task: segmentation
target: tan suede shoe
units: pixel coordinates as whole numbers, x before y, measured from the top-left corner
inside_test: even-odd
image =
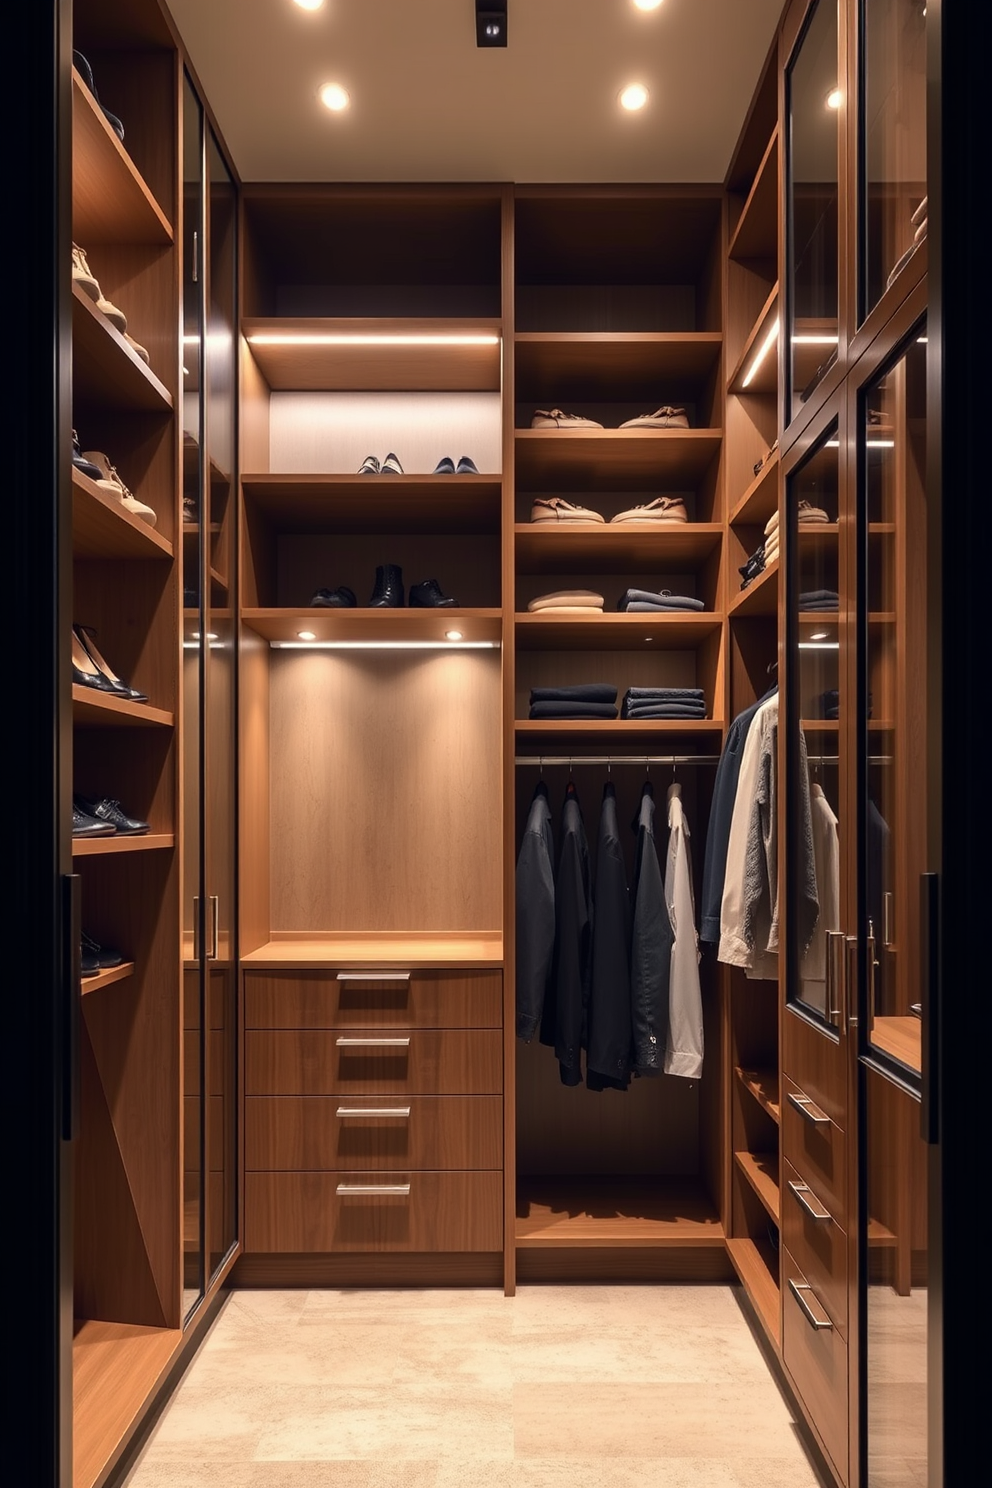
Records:
[[[532,506],[530,521],[534,523],[588,523],[605,524],[605,519],[601,514],[569,502],[562,497],[536,498]]]

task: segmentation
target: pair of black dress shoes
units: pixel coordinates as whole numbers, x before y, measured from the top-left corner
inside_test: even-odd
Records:
[[[83,978],[91,977],[104,970],[112,969],[121,966],[125,959],[119,951],[102,945],[83,931],[81,937],[81,974]]]
[[[368,608],[382,608],[403,607],[405,602],[402,568],[395,564],[377,565],[375,587],[368,603]],[[457,606],[456,598],[444,595],[437,579],[432,578],[411,586],[409,593],[409,607],[426,608],[453,608]],[[344,585],[333,590],[321,588],[311,598],[311,607],[344,608],[358,607],[354,591]]]
[[[123,809],[119,801],[111,798],[90,798],[73,794],[72,837],[77,838],[141,835],[148,833],[149,824],[139,819],[130,817]]]

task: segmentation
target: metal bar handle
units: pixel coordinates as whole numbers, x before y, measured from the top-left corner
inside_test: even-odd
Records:
[[[404,1196],[409,1195],[411,1188],[410,1182],[393,1184],[351,1183],[339,1182],[335,1191],[339,1195]]]
[[[892,949],[894,941],[894,925],[895,921],[894,912],[894,895],[892,891],[883,891],[883,943],[886,948]]]
[[[841,1026],[843,1019],[844,987],[845,974],[844,955],[845,938],[842,931],[827,931],[825,935],[826,945],[826,969],[827,1017],[836,1026]]]
[[[219,895],[208,896],[211,907],[211,931],[212,937],[211,948],[207,956],[207,960],[217,960],[219,953]]]
[[[789,1287],[811,1326],[817,1330],[832,1330],[833,1325],[829,1317],[821,1307],[818,1314],[807,1299],[807,1295],[815,1300],[815,1294],[808,1282],[798,1282],[790,1278],[788,1283]]]
[[[200,961],[200,900],[199,896],[193,896],[193,957],[194,961]]]
[[[788,1099],[793,1106],[806,1120],[815,1125],[829,1124],[830,1120],[829,1116],[824,1112],[807,1095],[798,1095],[790,1091],[787,1095]]]
[[[339,1107],[336,1112],[337,1117],[344,1119],[379,1118],[388,1118],[409,1119],[411,1112],[411,1108],[407,1106],[400,1108],[383,1108],[363,1107],[359,1108]]]
[[[788,1186],[799,1204],[815,1222],[831,1221],[832,1217],[830,1213],[806,1183],[789,1180]]]
[[[410,1036],[398,1037],[353,1037],[339,1036],[336,1040],[337,1047],[349,1047],[390,1048],[409,1047],[411,1040]]]
[[[409,982],[411,977],[411,971],[388,971],[354,972],[343,971],[337,973],[336,978],[339,982],[372,981],[400,981]]]

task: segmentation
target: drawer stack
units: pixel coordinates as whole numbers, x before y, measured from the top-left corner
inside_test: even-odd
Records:
[[[499,1252],[503,1245],[501,972],[492,970],[421,969],[406,971],[346,968],[245,974],[245,1249],[253,1253]]]

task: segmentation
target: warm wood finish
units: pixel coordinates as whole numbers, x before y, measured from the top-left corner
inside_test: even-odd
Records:
[[[571,614],[557,618],[553,612],[519,613],[515,616],[516,643],[519,650],[626,650],[651,645],[661,648],[686,648],[698,645],[707,637],[720,633],[723,617],[712,613],[686,611],[656,614],[633,613]]]
[[[738,590],[731,599],[728,611],[731,618],[758,616],[776,616],[778,609],[778,577],[780,560],[776,558],[743,590]]]
[[[767,1333],[775,1345],[779,1345],[781,1332],[780,1313],[781,1302],[778,1281],[778,1259],[766,1237],[759,1236],[753,1239],[748,1237],[731,1238],[726,1241],[728,1254]]]
[[[738,1066],[735,1072],[739,1081],[778,1125],[781,1118],[778,1069],[765,1070],[757,1069],[746,1069]]]
[[[286,1254],[241,1254],[231,1275],[233,1286],[251,1288],[279,1288],[410,1287],[439,1288],[500,1286],[503,1280],[503,1257],[501,1252],[463,1252],[448,1252],[363,1255],[357,1252]]]
[[[342,933],[315,933],[308,937],[275,931],[271,940],[241,956],[242,966],[290,969],[300,968],[356,966],[365,969],[371,966],[390,969],[429,968],[437,965],[500,966],[503,959],[503,942],[499,933],[461,934],[452,936],[413,932],[405,934],[386,932],[365,935]]]
[[[684,1179],[530,1176],[518,1180],[516,1239],[518,1249],[536,1247],[600,1248],[605,1247],[724,1247],[724,1232],[714,1206],[700,1184]]]
[[[337,1045],[338,1038],[399,1038],[373,1027],[367,1031],[351,1028],[346,1035],[318,1030],[294,1031],[248,1031],[245,1036],[245,1091],[247,1095],[499,1094],[502,1088],[501,1036],[497,1030],[413,1030],[407,1044]]]
[[[428,642],[445,643],[447,630],[458,629],[465,641],[488,641],[497,646],[501,635],[501,611],[493,609],[355,609],[306,608],[302,609],[244,609],[243,621],[265,640],[300,645],[299,630],[312,631],[318,641]],[[454,651],[457,643],[446,642]]]
[[[922,1059],[922,1024],[920,1019],[914,1015],[892,1016],[875,1016],[871,1029],[871,1043],[915,1071],[920,1071]]]
[[[241,327],[257,363],[271,390],[403,390],[407,391],[472,390],[498,391],[500,384],[500,322],[482,319],[441,319],[419,320],[401,318],[361,319],[292,318],[266,319],[248,317]],[[486,336],[492,344],[396,344],[385,337],[450,337],[455,336]],[[324,336],[358,336],[371,338],[371,345],[321,344],[312,338]],[[268,336],[305,338],[292,345],[272,344],[260,339]]]
[[[787,1090],[791,1088],[811,1098],[832,1120],[839,1129],[846,1130],[847,1124],[846,1102],[837,1075],[837,1042],[815,1028],[804,1018],[787,1009],[782,1025],[782,1104],[785,1111]]]
[[[323,1029],[362,1027],[480,1028],[501,1026],[502,976],[496,971],[414,970],[407,980],[392,979],[370,980],[371,968],[364,967],[356,979],[349,979],[347,971],[263,974],[252,970],[245,973],[245,1024],[246,1028]]]
[[[572,573],[604,570],[610,573],[626,571],[641,572],[651,569],[667,572],[691,572],[707,561],[719,548],[723,532],[722,523],[609,525],[581,527],[544,525],[525,522],[515,524],[514,531],[517,573],[526,574]]]
[[[170,559],[174,556],[171,542],[146,522],[130,513],[115,499],[74,466],[72,472],[72,496],[73,500],[72,541],[74,558]]]
[[[653,398],[652,408],[666,402],[684,404],[691,392],[697,395],[719,363],[723,336],[718,332],[673,333],[669,332],[581,332],[519,332],[515,337],[515,376],[518,402],[541,401],[541,406],[564,406],[564,401],[609,401]]]
[[[495,1251],[502,1247],[502,1182],[498,1171],[469,1172],[345,1173],[247,1173],[245,1180],[245,1248],[247,1252],[366,1252]],[[363,1180],[384,1186],[409,1181],[408,1194],[339,1194],[339,1184],[357,1185]]]
[[[135,970],[135,965],[133,961],[125,961],[119,966],[104,969],[93,976],[82,978],[80,991],[82,996],[92,993],[117,982],[131,978]]]
[[[844,1229],[832,1218],[814,1220],[789,1184],[802,1185],[804,1181],[788,1161],[783,1161],[782,1204],[782,1241],[813,1288],[842,1337],[847,1338],[848,1306],[848,1240]],[[813,1185],[808,1194],[800,1187],[800,1193],[816,1209],[827,1209]]]
[[[105,406],[124,411],[146,411],[163,414],[172,409],[173,399],[167,388],[87,296],[74,285],[72,304],[73,381],[85,383],[91,398],[98,398]]]
[[[174,835],[170,833],[150,833],[140,836],[116,836],[88,839],[80,838],[72,840],[72,857],[112,855],[135,852],[154,851],[173,848],[175,843]]]
[[[780,318],[779,291],[776,283],[758,315],[728,380],[728,392],[751,395],[774,392],[777,386],[778,364],[777,337],[762,355],[762,348],[773,332],[773,327]],[[761,361],[754,367],[757,357]]]
[[[848,1426],[848,1352],[845,1340],[837,1328],[815,1329],[805,1316],[789,1285],[791,1279],[800,1284],[809,1281],[791,1255],[786,1250],[782,1256],[783,1300],[782,1352],[785,1364],[810,1416],[840,1482],[847,1482]],[[816,1293],[809,1300],[812,1307],[825,1310],[823,1302]]]
[[[102,1476],[126,1440],[135,1421],[183,1341],[180,1329],[154,1328],[124,1323],[89,1320],[76,1323],[72,1345],[72,1380],[73,1488],[91,1488]]]
[[[332,474],[247,474],[242,476],[242,487],[254,510],[263,515],[282,532],[375,532],[415,530],[420,533],[498,533],[500,518],[500,477],[485,474],[441,477],[412,474],[375,478]]]
[[[367,1096],[331,1097],[252,1097],[245,1101],[245,1170],[316,1171],[484,1170],[502,1168],[502,1102],[499,1096],[411,1096],[408,1101]],[[381,1115],[390,1109],[398,1114]]]
[[[730,513],[729,519],[730,525],[764,525],[778,507],[778,488],[779,456],[777,451],[765,460],[758,472]]]
[[[719,452],[722,432],[718,427],[674,430],[613,429],[572,431],[523,429],[516,430],[516,471],[518,488],[529,491],[562,489],[582,491],[609,489],[620,491],[643,491],[653,482],[657,489],[683,489],[679,482],[695,487]]]
[[[74,66],[72,74],[73,196],[72,230],[75,241],[86,249],[91,245],[109,242],[172,244],[172,229],[168,220]]]
[[[728,257],[739,260],[775,261],[777,254],[778,219],[779,131],[777,125],[771,135],[728,247]]]
[[[783,1074],[782,1085],[782,1149],[784,1157],[789,1161],[804,1181],[808,1183],[842,1228],[846,1230],[847,1200],[847,1146],[844,1132],[832,1121],[817,1125],[801,1113],[789,1098],[790,1094],[801,1096],[809,1092]]]
[[[174,727],[174,715],[149,703],[140,703],[101,692],[82,684],[72,685],[72,717],[75,726],[108,728],[106,727]]]
[[[737,1166],[760,1200],[773,1222],[778,1226],[780,1217],[779,1165],[777,1153],[756,1153],[738,1150],[734,1155]]]
[[[518,749],[540,749],[549,754],[569,753],[569,740],[585,748],[585,753],[600,753],[612,743],[635,742],[651,748],[651,752],[699,753],[701,749],[719,755],[724,724],[719,720],[577,720],[539,720],[519,719],[514,723]]]
[[[515,1251],[515,1268],[518,1279],[524,1283],[560,1285],[565,1284],[622,1284],[647,1283],[656,1285],[727,1284],[735,1277],[723,1246],[698,1246],[693,1240],[683,1245],[641,1247],[609,1244],[597,1247],[528,1246]]]

